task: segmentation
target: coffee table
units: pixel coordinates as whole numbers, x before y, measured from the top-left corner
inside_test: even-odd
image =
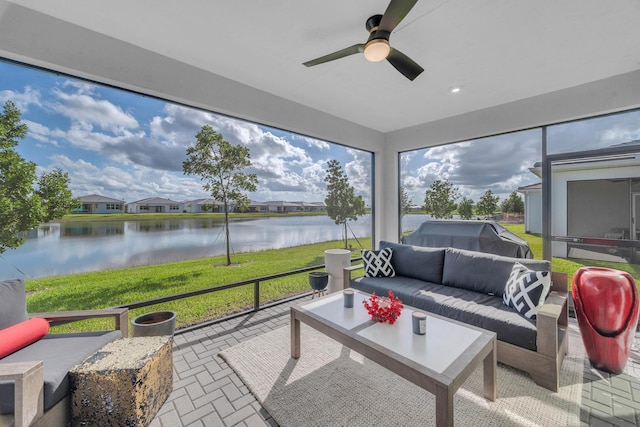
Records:
[[[435,395],[436,401],[436,426],[453,426],[453,396],[457,390],[477,367],[482,363],[484,372],[484,397],[492,401],[496,399],[496,334],[485,330],[433,314],[427,313],[426,335],[413,335],[411,312],[417,309],[406,306],[394,325],[373,322],[361,303],[371,295],[356,290],[353,308],[344,308],[342,292],[335,293],[304,305],[291,307],[291,358],[298,359],[301,353],[300,321]]]

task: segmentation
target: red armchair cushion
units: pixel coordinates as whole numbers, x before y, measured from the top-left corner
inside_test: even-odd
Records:
[[[0,359],[32,343],[37,341],[48,333],[49,327],[49,322],[42,318],[33,318],[0,330]]]

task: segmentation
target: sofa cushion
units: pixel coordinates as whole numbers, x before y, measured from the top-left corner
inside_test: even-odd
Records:
[[[492,295],[503,297],[505,285],[511,273],[514,263],[518,262],[534,271],[550,271],[550,262],[545,260],[538,260],[515,258],[477,252],[453,248],[447,248],[445,253],[444,262],[442,284]]]
[[[357,289],[370,294],[374,292],[378,295],[382,296],[386,296],[389,290],[393,291],[394,295],[400,299],[405,305],[414,305],[420,297],[420,292],[428,282],[403,276],[397,276],[393,278],[373,278],[361,277],[354,279],[350,282],[350,287]]]
[[[24,281],[20,279],[12,279],[8,280],[0,281],[0,330],[19,323],[28,320],[28,315],[26,309],[26,293]]]
[[[550,271],[533,271],[524,266],[516,261],[505,287],[503,299],[503,303],[528,318],[535,318],[538,311],[545,301],[549,293],[551,284]]]
[[[393,250],[392,264],[397,276],[403,276],[436,283],[441,283],[442,278],[445,250],[444,248],[430,248],[399,244],[385,241],[381,241],[379,245],[380,249],[389,248]]]
[[[49,334],[38,341],[2,359],[2,363],[43,360],[44,386],[44,409],[47,410],[61,400],[70,392],[69,387],[68,371],[73,367],[114,339],[121,338],[121,331],[116,331],[59,334]],[[0,414],[13,413],[14,401],[14,381],[0,381]]]
[[[537,349],[536,342],[537,332],[535,321],[526,318],[510,308],[504,305],[501,298],[464,289],[445,286],[434,287],[430,286],[421,290],[416,307],[445,317],[495,332],[498,340],[534,351]]]
[[[364,262],[365,277],[395,277],[395,272],[391,262],[393,254],[392,248],[385,248],[378,251],[366,250],[362,250],[362,258]]]
[[[0,359],[40,339],[47,334],[49,327],[49,322],[41,318],[33,318],[0,330]]]

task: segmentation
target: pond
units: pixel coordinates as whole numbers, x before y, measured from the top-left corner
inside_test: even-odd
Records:
[[[54,223],[41,226],[27,234],[24,245],[14,250],[7,250],[0,259],[0,279],[23,277],[33,278],[171,262],[225,254],[223,223],[210,218],[125,221],[109,221]],[[327,216],[280,216],[274,217],[232,221],[230,225],[231,247],[235,253],[288,247],[342,239],[342,227],[337,225]],[[371,216],[367,215],[349,223],[350,237],[371,237]],[[429,215],[407,215],[403,222],[405,231],[415,229],[419,224],[428,219]]]

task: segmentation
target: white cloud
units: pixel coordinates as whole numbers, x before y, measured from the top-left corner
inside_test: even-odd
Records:
[[[188,177],[178,176],[173,173],[140,166],[134,166],[130,168],[116,167],[111,165],[101,167],[84,160],[72,160],[63,155],[56,155],[51,157],[51,163],[48,167],[49,170],[58,167],[68,172],[70,177],[70,187],[75,197],[95,193],[129,202],[155,196],[167,198],[178,201],[198,198],[206,196],[203,191],[200,182]]]
[[[30,105],[42,106],[41,93],[37,90],[33,89],[29,86],[25,86],[23,92],[18,92],[10,90],[4,90],[0,91],[0,101],[4,107],[4,105],[8,100],[12,101],[15,105],[23,114],[29,110]]]
[[[349,179],[349,183],[353,186],[357,195],[362,195],[368,202],[372,191],[371,184],[371,162],[372,158],[370,153],[362,151],[349,149],[348,152],[353,156],[353,160],[345,164],[344,167],[345,172]]]
[[[322,151],[326,151],[330,149],[330,145],[328,142],[300,135],[293,135],[291,139],[295,141],[297,140],[305,142],[309,148],[313,147],[317,148]]]
[[[83,81],[75,80],[70,80],[68,79],[63,82],[62,87],[65,88],[71,88],[75,89],[78,94],[94,95],[96,91],[97,86],[91,83]]]
[[[69,94],[57,89],[53,89],[53,95],[59,101],[51,103],[50,107],[55,111],[69,118],[75,126],[79,126],[86,130],[92,130],[94,125],[102,129],[118,134],[122,133],[127,129],[135,129],[139,127],[137,120],[131,115],[109,101],[97,99],[92,96],[81,91],[79,93]]]
[[[401,159],[403,184],[414,201],[423,199],[426,189],[437,179],[450,181],[463,195],[477,201],[488,188],[503,198],[520,186],[531,184],[539,180],[527,170],[535,163],[541,160],[541,140],[539,131],[525,131],[488,138],[435,147],[402,154]]]
[[[186,159],[186,148],[195,143],[195,134],[207,123],[233,144],[240,144],[249,148],[253,166],[249,172],[256,173],[259,180],[258,191],[249,196],[256,200],[268,199],[322,201],[326,194],[325,169],[327,158],[318,159],[318,153],[326,153],[328,158],[336,157],[343,162],[351,183],[368,201],[370,193],[370,154],[333,145],[326,142],[294,134],[281,136],[279,132],[248,122],[168,103],[163,104],[161,112],[145,123],[140,123],[125,107],[100,98],[105,93],[93,84],[70,81],[58,85],[42,108],[52,119],[44,121],[29,120],[30,137],[44,144],[59,145],[58,154],[50,158],[47,168],[59,167],[70,173],[71,187],[76,196],[94,193],[129,201],[155,196],[165,197],[179,201],[207,196],[198,177],[186,176],[182,173],[182,162]]]
[[[28,128],[28,132],[27,135],[43,143],[49,144],[54,146],[59,147],[58,142],[54,139],[50,138],[53,134],[50,129],[43,125],[39,123],[24,119],[22,123],[26,124]]]

